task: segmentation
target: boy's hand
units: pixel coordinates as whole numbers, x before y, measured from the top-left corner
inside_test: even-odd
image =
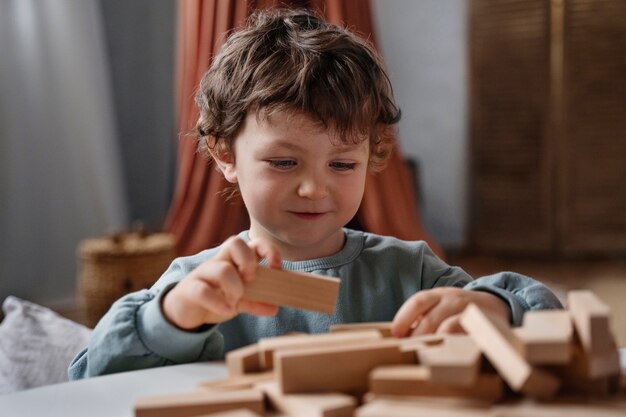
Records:
[[[487,292],[463,290],[463,289],[447,287],[420,291],[408,298],[395,315],[392,325],[392,334],[396,337],[401,337],[431,333],[464,333],[459,321],[461,314],[468,304],[474,303],[487,312],[499,316],[507,322],[510,322],[510,311],[508,305],[500,298]]]
[[[259,258],[266,258],[269,267],[281,269],[280,255],[277,249],[265,240],[254,240],[247,244],[238,237],[231,237],[224,243],[222,248],[214,257],[198,266],[165,295],[162,302],[162,311],[168,321],[180,328],[188,330],[194,329],[206,323],[218,323],[228,320],[242,312],[263,316],[276,315],[278,306],[241,299],[244,293],[244,284],[254,280]]]

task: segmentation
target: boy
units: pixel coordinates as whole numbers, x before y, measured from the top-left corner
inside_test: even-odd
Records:
[[[264,11],[253,17],[247,27],[231,36],[202,81],[196,98],[201,111],[197,127],[201,143],[228,181],[237,185],[250,215],[250,230],[229,239],[220,246],[174,262],[151,289],[132,293],[118,300],[96,327],[88,347],[75,358],[68,371],[72,379],[120,371],[194,361],[220,359],[229,350],[290,331],[323,332],[333,323],[393,320],[393,333],[397,336],[435,332],[458,332],[458,316],[470,302],[517,325],[527,309],[560,308],[557,298],[542,284],[514,273],[502,273],[474,280],[459,268],[450,267],[436,257],[424,242],[407,242],[343,228],[355,214],[361,202],[367,170],[380,167],[389,154],[391,146],[386,131],[400,119],[388,79],[376,54],[367,44],[349,32],[300,11]],[[336,312],[333,316],[241,300],[245,283],[253,280],[259,259],[272,267],[340,277],[341,285]]]

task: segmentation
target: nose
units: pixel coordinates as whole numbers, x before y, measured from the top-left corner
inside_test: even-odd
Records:
[[[328,184],[327,180],[325,179],[323,175],[309,174],[304,176],[299,183],[297,192],[300,197],[309,199],[314,200],[319,200],[324,198],[329,195]]]

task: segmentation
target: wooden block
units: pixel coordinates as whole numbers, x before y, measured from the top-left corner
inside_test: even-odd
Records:
[[[457,397],[477,399],[488,401],[495,401],[502,397],[503,391],[502,379],[496,374],[481,374],[476,376],[475,383],[468,386],[448,385],[436,384],[431,381],[431,371],[427,366],[419,365],[402,365],[398,366],[385,366],[375,368],[370,375],[370,391],[376,395],[413,396],[440,397]]]
[[[461,315],[460,321],[463,328],[473,339],[484,354],[502,377],[513,390],[537,397],[552,397],[557,391],[560,384],[559,380],[545,371],[532,367],[521,355],[518,350],[521,343],[507,324],[495,317],[491,317],[482,312],[475,304],[470,304]]]
[[[442,407],[463,407],[467,409],[475,408],[486,409],[494,405],[494,401],[485,401],[484,399],[465,397],[460,397],[456,396],[452,397],[445,397],[441,396],[437,397],[417,396],[406,396],[379,394],[368,392],[361,397],[361,404],[365,404],[377,401],[383,400],[419,403],[420,405],[424,405]],[[506,385],[502,382],[501,382],[502,386]]]
[[[412,358],[412,360],[406,363],[419,363],[418,351],[428,348],[444,344],[445,335],[427,334],[427,335],[423,335],[397,339],[400,340],[399,349],[405,354],[407,358]]]
[[[595,353],[591,356],[586,356],[582,362],[587,364],[587,375],[591,378],[612,377],[610,376],[618,375],[620,371],[620,365],[619,352],[614,341],[607,347],[607,350],[602,353]]]
[[[273,356],[275,352],[283,350],[289,350],[320,347],[358,344],[370,340],[382,340],[382,336],[380,332],[376,330],[365,330],[361,331],[317,334],[310,335],[286,336],[282,336],[270,338],[263,338],[258,341],[262,369],[273,369]]]
[[[426,335],[412,336],[404,339],[406,343],[415,343],[415,344],[419,343],[426,347],[433,347],[442,345],[445,341],[450,335],[434,334],[424,334]]]
[[[597,378],[620,374],[619,358],[614,337],[611,331],[609,322],[610,314],[610,308],[605,304],[590,291],[584,290],[568,292],[568,307],[573,320],[577,338],[585,354],[586,374],[587,378]]]
[[[230,376],[241,375],[260,372],[262,371],[260,356],[260,352],[258,344],[252,344],[231,351],[227,353],[225,359],[227,367],[228,373]]]
[[[494,408],[493,415],[500,417],[623,417],[626,413],[626,409],[623,403],[615,402],[617,403],[594,401],[587,402],[574,400],[565,401],[561,400],[557,400],[549,402],[538,402],[526,401],[522,403],[501,405]]]
[[[146,396],[137,398],[134,405],[135,417],[187,417],[244,408],[259,414],[264,413],[263,394],[257,390],[242,390],[240,391],[226,391],[213,393],[202,391],[171,395]]]
[[[573,326],[570,313],[564,310],[544,310],[540,311],[529,311],[524,314],[523,323],[522,327],[513,330],[521,342],[520,352],[530,364],[565,364],[569,363],[572,357],[572,351],[571,347],[573,332]]]
[[[352,417],[357,404],[356,398],[345,394],[337,393],[301,394],[283,394],[276,383],[263,383],[258,385],[258,388],[265,393],[270,403],[275,409],[288,416],[295,417]]]
[[[551,369],[562,381],[562,391],[567,394],[601,397],[609,395],[617,390],[616,382],[618,377],[618,373],[614,372],[615,367],[619,365],[619,358],[617,348],[604,355],[599,355],[587,356],[580,344],[576,343],[572,345],[572,360],[567,366],[556,366]]]
[[[373,330],[378,330],[384,338],[392,337],[391,328],[392,322],[364,322],[362,323],[348,323],[331,325],[329,331],[332,333],[337,332],[352,331]]]
[[[491,415],[490,410],[483,407],[465,407],[449,406],[442,404],[435,404],[427,402],[406,401],[383,399],[377,399],[358,408],[355,413],[355,417],[418,417],[422,416],[435,417],[486,417]]]
[[[193,417],[261,417],[261,415],[246,409],[238,409],[236,410],[228,411],[208,414],[197,416]]]
[[[369,372],[374,368],[381,365],[402,364],[405,360],[405,356],[399,349],[397,340],[383,339],[378,341],[369,341],[354,345],[295,350],[278,351],[275,355],[275,371],[282,393],[333,392],[339,392],[351,394],[362,393],[367,390]]]
[[[427,335],[414,336],[406,338],[401,338],[400,349],[404,351],[415,351],[419,350],[443,345],[447,335],[431,334],[425,334]]]
[[[480,371],[482,353],[470,336],[464,335],[448,335],[442,344],[417,350],[418,363],[429,367],[430,373],[430,382],[434,384],[444,384],[454,386],[470,386],[476,383]]]
[[[434,347],[443,345],[445,339],[445,335],[433,334],[427,334],[425,335],[415,336],[404,338],[400,338],[400,349],[407,352],[411,351],[415,352],[422,349]]]
[[[256,384],[273,380],[274,378],[274,373],[270,371],[268,372],[254,373],[242,375],[238,375],[230,376],[226,379],[214,380],[198,383],[198,388],[213,391],[220,391],[237,390],[254,388]]]
[[[592,353],[603,353],[612,339],[609,324],[610,309],[593,292],[586,290],[568,291],[568,308],[570,312],[579,338],[585,352]]]
[[[316,311],[329,314],[334,314],[340,285],[340,280],[336,278],[304,273],[275,269],[259,266],[254,281],[246,284],[243,298],[281,306],[286,306],[301,309]]]
[[[610,377],[604,377],[593,379],[586,378],[564,378],[562,384],[561,393],[565,395],[576,395],[580,397],[593,398],[602,398],[610,396],[614,390],[613,382]]]

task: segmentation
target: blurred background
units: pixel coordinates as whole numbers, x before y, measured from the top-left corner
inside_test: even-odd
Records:
[[[501,270],[515,270],[542,279],[561,295],[569,288],[592,288],[611,306],[620,345],[626,345],[626,215],[626,5],[622,0],[370,0],[327,3],[328,11],[343,7],[343,18],[350,7],[368,11],[372,39],[383,56],[403,115],[396,134],[402,157],[409,161],[411,188],[417,202],[415,221],[447,260],[478,276]],[[189,10],[174,0],[0,0],[0,299],[14,295],[49,306],[73,318],[79,317],[77,248],[82,239],[130,229],[139,223],[153,231],[163,230],[173,209],[181,159],[181,141],[193,141],[181,135],[181,102],[191,101],[180,81],[186,32],[180,25],[190,25]]]

